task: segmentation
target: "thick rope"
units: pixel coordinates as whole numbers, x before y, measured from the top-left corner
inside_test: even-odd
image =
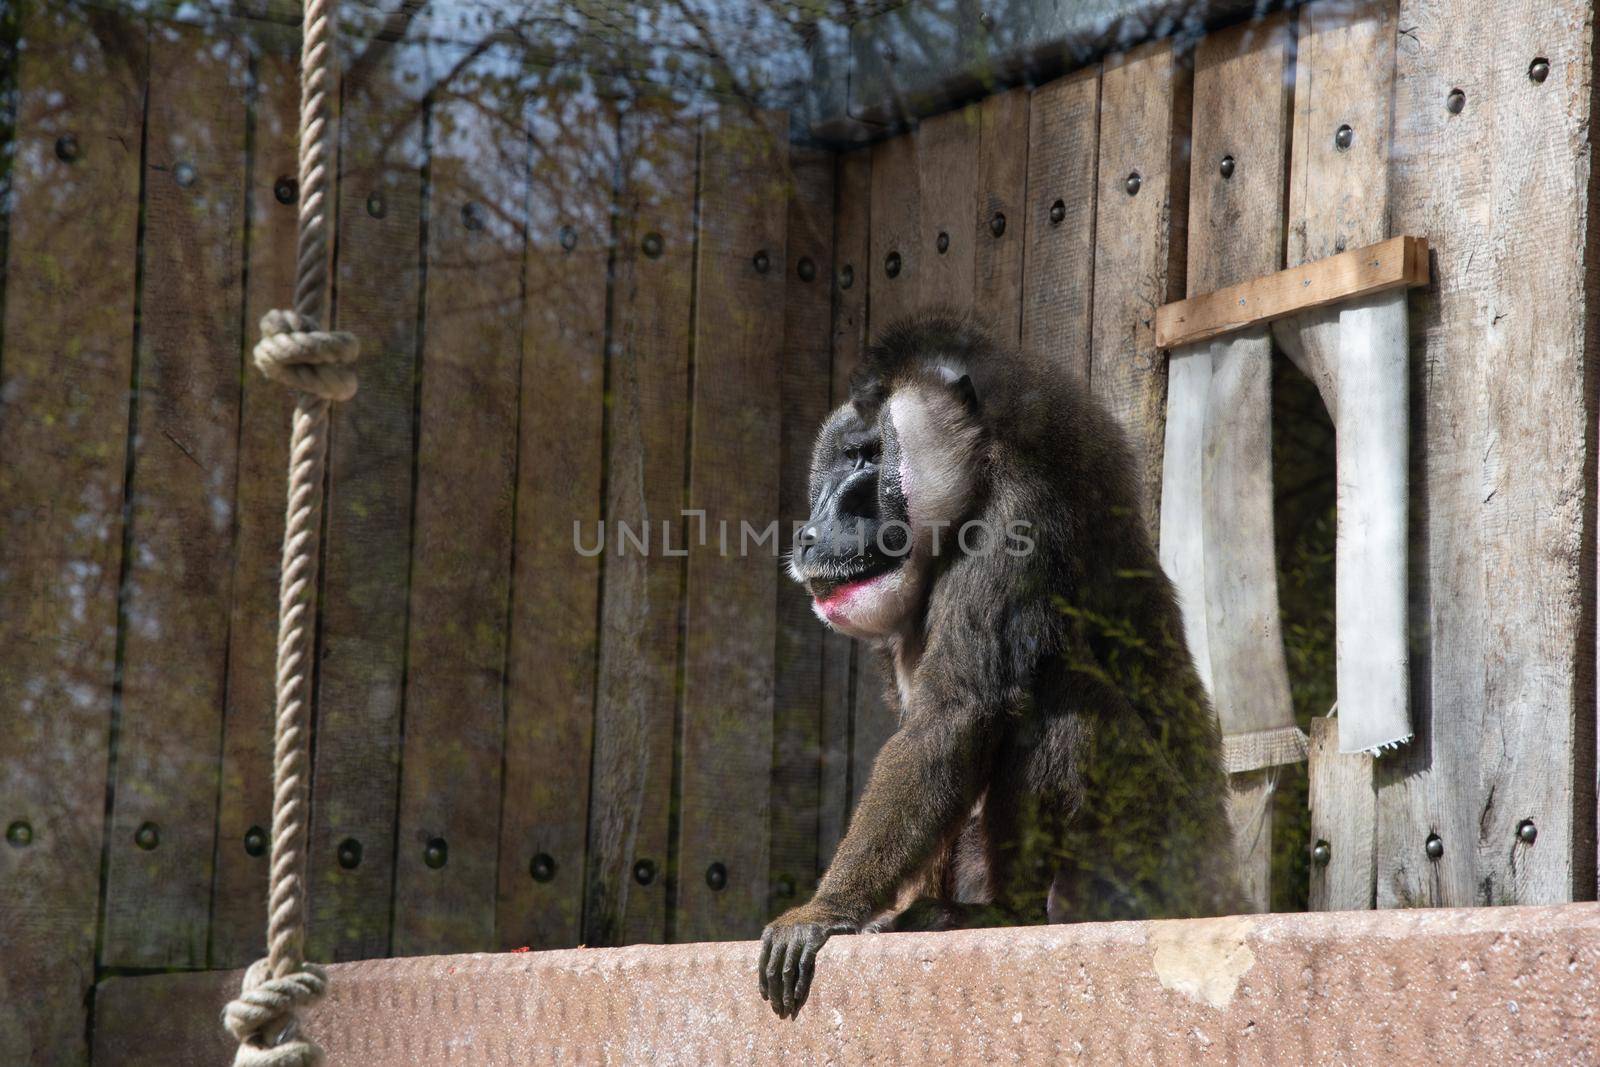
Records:
[[[261,321],[262,336],[252,355],[264,375],[297,390],[290,444],[287,510],[281,574],[277,656],[274,778],[267,957],[248,968],[241,993],[225,1010],[224,1023],[239,1042],[235,1067],[311,1067],[322,1062],[322,1050],[299,1030],[297,1010],[318,1000],[326,990],[326,973],[304,960],[307,803],[309,771],[309,681],[321,504],[331,402],[352,398],[358,383],[351,367],[359,348],[352,334],[320,330],[328,282],[327,204],[329,179],[329,100],[333,58],[331,0],[307,0],[304,7],[299,142],[299,202],[297,275],[294,311],[269,311]]]

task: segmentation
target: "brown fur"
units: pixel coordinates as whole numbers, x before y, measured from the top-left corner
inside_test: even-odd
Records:
[[[797,549],[792,569],[826,605],[833,590],[861,588],[828,621],[879,642],[908,683],[899,729],[882,748],[852,823],[812,901],[778,918],[764,936],[762,987],[780,1014],[792,1014],[804,999],[815,951],[830,933],[871,928],[928,928],[1008,922],[1216,914],[1238,907],[1215,717],[1186,647],[1173,589],[1145,532],[1131,454],[1117,423],[1068,374],[998,344],[968,318],[938,313],[895,325],[875,345],[852,383],[852,403],[834,413],[819,436],[813,475],[813,542]],[[991,532],[1031,523],[1032,553],[961,552],[950,542],[935,556],[914,534],[909,555],[897,560],[849,544],[844,532],[888,528],[892,519],[918,514],[919,499],[951,522],[978,519]],[[942,487],[963,486],[958,505]]]

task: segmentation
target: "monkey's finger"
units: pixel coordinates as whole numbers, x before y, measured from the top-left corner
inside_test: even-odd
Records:
[[[815,967],[815,960],[818,949],[808,946],[801,963],[798,981],[794,994],[795,1012],[807,1001]]]
[[[796,993],[802,961],[808,949],[811,939],[803,936],[797,944],[791,946],[783,973],[783,1000],[785,1008],[785,1014],[791,1017],[796,1014],[800,1006]]]
[[[763,974],[763,980],[765,991],[775,1013],[781,1017],[785,1014],[782,993],[781,974],[787,952],[787,939],[781,936],[775,940],[774,950]]]
[[[766,977],[767,966],[770,958],[773,938],[770,928],[763,933],[761,944],[761,950],[758,963],[758,983],[763,1000],[769,999],[768,987]]]

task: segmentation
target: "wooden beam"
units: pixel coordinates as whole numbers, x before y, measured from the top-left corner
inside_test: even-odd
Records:
[[[1216,337],[1294,314],[1393,289],[1426,285],[1429,279],[1427,238],[1400,236],[1360,249],[1350,251],[1160,307],[1157,313],[1156,331],[1158,348],[1170,349]]]

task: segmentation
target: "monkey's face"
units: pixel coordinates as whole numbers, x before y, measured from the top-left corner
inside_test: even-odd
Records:
[[[897,386],[879,400],[843,404],[825,420],[814,449],[810,485],[810,517],[797,534],[790,558],[790,574],[811,592],[815,614],[831,627],[858,638],[883,638],[902,631],[921,611],[936,555],[957,551],[955,529],[970,508],[977,476],[976,461],[982,435],[970,382],[966,377],[934,372]]]

